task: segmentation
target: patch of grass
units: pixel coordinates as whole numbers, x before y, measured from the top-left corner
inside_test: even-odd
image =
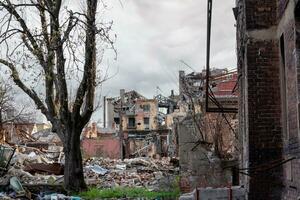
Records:
[[[173,191],[159,191],[161,192],[150,191],[145,188],[140,188],[120,187],[115,187],[117,188],[105,189],[92,188],[85,192],[80,193],[79,196],[80,196],[84,199],[88,199],[93,200],[91,199],[111,198],[136,198],[138,197],[150,199],[161,198],[174,198],[178,197],[180,193],[177,189],[177,188]]]

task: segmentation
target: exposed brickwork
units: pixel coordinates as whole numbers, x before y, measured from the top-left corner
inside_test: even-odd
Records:
[[[179,185],[180,189],[181,192],[184,193],[188,193],[192,191],[193,189],[190,184],[190,182],[188,178],[189,177],[180,177]]]
[[[281,115],[280,90],[279,91],[280,86],[279,73],[278,42],[270,40],[271,41],[253,41],[249,43],[247,47],[248,73],[248,82],[249,132],[249,158],[249,168],[254,168],[282,158],[282,141],[280,115]],[[268,198],[269,199],[279,199],[281,191],[281,184],[282,168],[278,168],[271,171],[256,175],[255,171],[250,172],[250,177],[253,173],[253,176],[250,180],[250,193],[249,198],[255,200]]]
[[[249,192],[248,196],[250,200],[271,199],[283,199],[290,200],[300,198],[300,175],[299,118],[300,114],[299,110],[300,106],[299,102],[300,92],[300,64],[299,60],[300,54],[300,6],[296,6],[294,14],[294,2],[287,0],[280,0],[276,1],[266,0],[246,0],[245,5],[239,1],[240,12],[237,24],[237,38],[239,75],[243,78],[239,81],[240,95],[240,130],[243,135],[243,143],[244,149],[242,158],[244,167],[249,167],[249,171],[251,178],[246,178],[244,184],[249,186]],[[290,159],[294,159],[286,163],[257,174],[257,167],[267,166],[270,162],[282,159]],[[247,32],[251,34],[258,30],[264,35],[264,40],[254,34],[246,41],[240,39],[248,36]],[[277,28],[278,34],[272,33],[267,29],[271,27]],[[284,75],[286,80],[286,89],[281,87]],[[285,100],[287,105],[286,116],[283,109]],[[282,60],[281,58],[281,52],[286,51]],[[283,35],[283,41],[279,40],[281,35]],[[280,43],[284,44],[284,48],[280,47]],[[286,119],[287,127],[283,126]],[[246,29],[243,25],[246,20]],[[244,10],[242,6],[246,6]],[[285,75],[281,74],[285,71]]]
[[[246,25],[248,30],[253,29],[261,29],[268,28],[272,26],[277,24],[277,6],[275,2],[274,4],[274,0],[246,0]]]

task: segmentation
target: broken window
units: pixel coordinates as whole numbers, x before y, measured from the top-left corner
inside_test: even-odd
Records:
[[[144,127],[145,129],[149,129],[150,127],[150,119],[147,117],[145,117],[144,120]]]
[[[141,107],[143,107],[143,111],[146,112],[150,111],[150,105],[148,104],[146,104]]]
[[[149,125],[150,121],[151,120],[147,117],[148,118],[144,118],[144,123],[145,125]]]
[[[115,117],[114,120],[114,121],[118,126],[120,123],[120,118],[119,117]]]
[[[134,128],[135,126],[135,118],[131,117],[128,119],[128,128]]]

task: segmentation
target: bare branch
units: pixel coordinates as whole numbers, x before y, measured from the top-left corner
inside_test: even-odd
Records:
[[[84,124],[88,122],[91,116],[94,109],[94,100],[96,72],[96,36],[95,23],[96,19],[95,19],[97,7],[97,1],[87,0],[87,19],[85,48],[86,52],[85,53],[85,59],[84,72],[83,77],[77,92],[73,110],[75,118],[79,117],[80,113],[80,109],[83,103],[84,95],[86,98],[85,102],[85,106],[82,116],[81,114],[82,121]]]
[[[71,32],[74,27],[75,27],[79,20],[80,19],[76,18],[75,21],[73,21],[74,19],[73,14],[70,10],[70,13],[69,22],[66,30],[63,36],[63,38],[61,42],[63,43],[68,39]]]
[[[22,81],[19,76],[19,74],[15,66],[11,63],[6,61],[7,60],[0,59],[0,63],[1,63],[7,66],[11,71],[11,76],[16,85],[20,87],[23,91],[31,97],[34,101],[43,114],[44,114],[47,116],[49,116],[48,110],[47,109],[43,102],[40,99],[34,90],[28,88]]]
[[[32,46],[31,51],[33,48],[33,51],[32,51],[37,57],[40,61],[42,65],[44,64],[44,60],[42,51],[40,47],[38,45],[32,34],[29,29],[24,20],[19,14],[15,8],[11,3],[10,0],[6,0],[7,4],[6,4],[2,1],[0,1],[0,6],[5,8],[8,12],[14,16],[19,23],[23,30],[24,34],[29,40]]]

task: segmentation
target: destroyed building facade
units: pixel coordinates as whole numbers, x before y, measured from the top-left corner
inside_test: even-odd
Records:
[[[0,130],[1,134],[1,139],[2,143],[8,142],[14,144],[22,143],[22,142],[27,140],[28,138],[32,137],[32,134],[36,133],[43,130],[51,128],[51,125],[46,123],[37,123],[27,122],[29,123],[23,122],[7,122],[3,124],[2,125],[2,130]]]
[[[300,195],[300,175],[299,170],[300,166],[299,153],[299,117],[300,109],[299,104],[300,86],[299,71],[300,63],[299,59],[300,53],[300,5],[299,0],[282,0],[272,1],[250,0],[237,0],[234,12],[237,22],[237,49],[240,97],[239,102],[239,130],[243,143],[243,149],[241,171],[244,175],[241,180],[248,190],[248,198],[253,200],[262,199],[297,199]]]
[[[116,130],[109,128],[99,128],[95,122],[88,126],[84,129],[82,134],[83,136],[81,143],[82,148],[84,157],[101,157],[115,159],[120,158],[120,140],[117,134]]]
[[[202,187],[222,187],[225,185],[238,185],[238,175],[232,166],[236,166],[237,162],[235,153],[236,143],[235,133],[237,130],[236,122],[237,124],[236,114],[208,113],[205,109],[205,79],[206,75],[205,71],[198,73],[194,72],[186,75],[184,71],[179,71],[179,92],[178,109],[172,114],[174,123],[173,128],[174,135],[177,135],[178,152],[180,167],[180,182],[181,190],[185,192],[189,192],[195,188]],[[232,107],[237,108],[237,95],[234,91],[237,79],[237,72],[230,72],[226,69],[216,69],[211,71],[211,77],[209,85],[212,89],[211,93],[219,104],[225,107]],[[210,107],[216,106],[213,102],[209,102]]]
[[[162,96],[158,96],[152,99],[148,99],[135,91],[126,92],[122,89],[119,97],[111,98],[105,98],[104,115],[104,123],[106,128],[115,129],[120,140],[123,157],[149,156],[152,157],[157,155],[162,156],[168,156],[168,149],[170,130],[165,124],[166,119],[165,115],[168,113],[170,108],[167,109],[166,113],[161,112],[160,108],[164,107]]]

